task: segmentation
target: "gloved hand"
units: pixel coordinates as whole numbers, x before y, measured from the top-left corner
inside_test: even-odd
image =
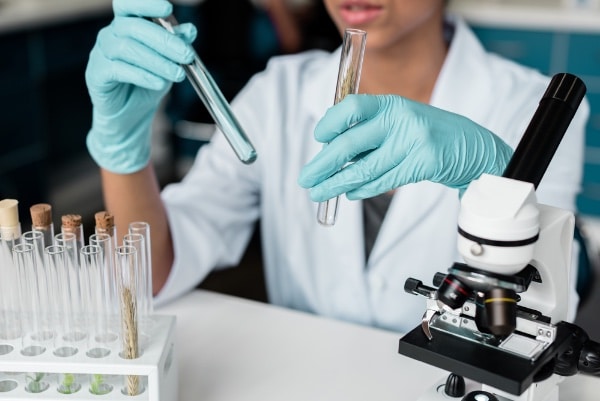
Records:
[[[161,99],[169,90],[173,82],[182,81],[186,76],[180,64],[192,63],[194,53],[190,45],[196,37],[196,28],[191,24],[180,24],[175,35],[149,20],[140,17],[166,17],[172,13],[172,5],[165,0],[113,0],[114,18],[110,25],[102,29],[91,52],[85,75],[86,82],[93,106],[92,126],[86,139],[89,153],[99,166],[111,171],[124,174],[136,172],[145,167],[150,159],[152,121]]]
[[[310,189],[310,197],[317,202],[324,201],[345,193],[348,199],[354,200],[372,197],[407,184],[427,180],[464,191],[470,182],[484,173],[501,176],[512,155],[512,149],[497,136],[465,117],[395,95],[348,95],[341,102],[330,108],[316,126],[314,134],[316,139],[327,144],[302,170],[298,181],[301,186]]]

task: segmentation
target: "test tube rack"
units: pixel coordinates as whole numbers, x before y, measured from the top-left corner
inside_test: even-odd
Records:
[[[0,341],[0,345],[13,347],[12,351],[0,356],[0,400],[51,400],[55,401],[74,400],[120,400],[153,401],[178,399],[178,368],[175,345],[175,316],[165,315],[154,315],[148,318],[152,320],[151,332],[139,358],[127,360],[121,357],[118,351],[111,352],[108,356],[101,358],[94,358],[87,356],[85,350],[69,357],[58,357],[50,349],[37,356],[25,356],[20,353],[21,341]],[[81,387],[76,393],[64,394],[58,391],[58,374],[70,373],[82,378]],[[41,372],[47,375],[49,386],[44,392],[34,393],[26,391],[25,374]],[[89,388],[91,375],[105,375],[107,383],[112,384],[111,393],[100,395],[90,392]],[[139,376],[143,385],[143,391],[135,396],[127,395],[123,392],[124,380],[126,376]]]

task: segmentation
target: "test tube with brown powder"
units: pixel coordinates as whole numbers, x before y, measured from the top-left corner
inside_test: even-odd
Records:
[[[122,350],[120,356],[125,359],[137,359],[140,355],[137,307],[137,289],[139,267],[137,258],[138,254],[137,250],[131,246],[124,245],[118,247],[115,252],[116,258],[118,292],[120,297],[121,320]],[[122,391],[126,395],[132,396],[140,394],[143,390],[140,376],[134,375],[127,375],[125,379],[125,386]]]

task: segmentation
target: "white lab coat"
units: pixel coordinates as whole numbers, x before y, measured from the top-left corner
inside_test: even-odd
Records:
[[[317,204],[310,200],[308,192],[296,183],[300,170],[322,147],[313,138],[314,126],[333,102],[340,50],[332,54],[316,51],[274,58],[263,72],[253,77],[233,102],[233,110],[258,151],[258,159],[253,165],[245,165],[238,161],[221,133],[216,133],[210,144],[203,147],[189,173],[181,183],[169,185],[163,192],[175,246],[175,261],[171,274],[155,302],[164,302],[194,288],[213,268],[234,265],[241,259],[255,223],[260,217],[265,273],[269,299],[274,304],[358,323],[405,332],[419,323],[424,310],[424,298],[405,293],[403,286],[408,277],[417,278],[430,285],[435,272],[443,272],[460,258],[456,250],[456,232],[459,203],[457,191],[438,184],[423,182],[400,188],[395,195],[369,259],[365,266],[361,203],[341,197],[337,223],[331,228],[321,227],[316,220]],[[433,93],[431,104],[466,116],[493,131],[514,147],[527,126],[549,81],[547,77],[485,52],[472,32],[458,19],[450,50]],[[581,179],[584,128],[589,106],[585,103],[575,118],[539,188],[539,201],[574,210]]]

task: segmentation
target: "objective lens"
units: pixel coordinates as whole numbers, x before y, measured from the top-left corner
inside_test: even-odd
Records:
[[[455,276],[449,273],[442,281],[438,289],[438,300],[453,309],[456,309],[461,307],[471,295],[471,289],[463,283]]]
[[[512,290],[497,287],[486,292],[483,301],[483,305],[486,317],[485,322],[488,331],[496,336],[503,337],[510,335],[516,327],[517,301],[518,298],[516,292]]]

